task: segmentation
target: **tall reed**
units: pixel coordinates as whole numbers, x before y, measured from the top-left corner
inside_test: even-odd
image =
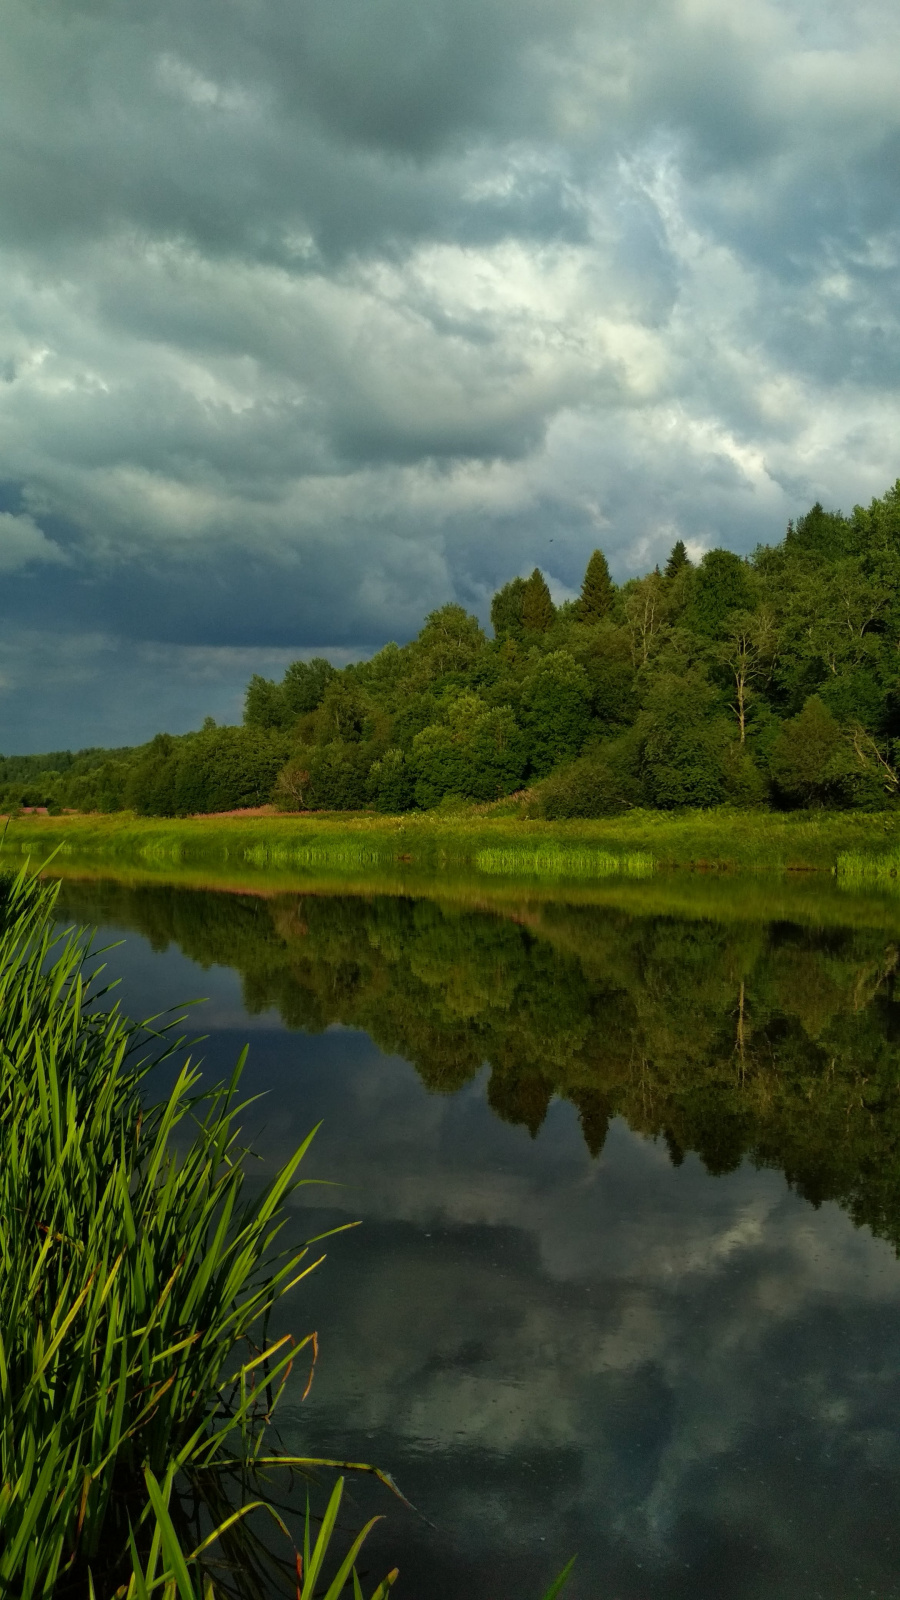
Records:
[[[870,880],[887,887],[900,887],[900,851],[894,849],[878,853],[860,852],[842,852],[838,854],[835,869],[837,880],[846,884]]]
[[[635,852],[616,854],[596,850],[552,846],[548,848],[500,848],[479,850],[474,857],[477,871],[494,874],[584,878],[603,877],[620,874],[632,877],[647,877],[653,874],[655,863],[653,855],[648,852]]]
[[[264,1453],[264,1427],[293,1363],[314,1347],[287,1337],[267,1346],[266,1327],[273,1305],[312,1268],[308,1246],[277,1252],[276,1241],[308,1138],[259,1195],[247,1199],[239,1136],[238,1067],[230,1083],[200,1097],[197,1070],[187,1060],[166,1100],[148,1110],[141,1099],[147,1072],[176,1042],[163,1031],[149,1056],[143,1035],[89,983],[85,941],[75,932],[54,932],[55,888],[23,873],[0,882],[0,1479],[0,1594],[20,1600],[86,1592],[89,1570],[103,1596],[130,1566],[130,1539],[147,1505],[145,1473],[160,1481],[185,1472],[214,1510],[229,1506],[225,1475],[237,1473],[244,1498],[249,1476],[280,1459]]]

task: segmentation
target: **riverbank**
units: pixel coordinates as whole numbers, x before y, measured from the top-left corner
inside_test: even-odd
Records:
[[[322,813],[302,815],[229,815],[178,819],[138,817],[128,812],[109,815],[24,816],[10,820],[3,842],[4,858],[42,857],[57,849],[63,856],[112,865],[227,865],[245,871],[330,867],[359,870],[399,865],[419,871],[463,867],[489,879],[501,876],[585,879],[625,873],[643,877],[659,868],[719,871],[835,872],[843,856],[862,877],[871,867],[889,874],[900,855],[900,815],[893,813],[852,813],[701,810],[670,813],[636,810],[618,818],[554,823],[475,811],[384,816],[368,813]]]

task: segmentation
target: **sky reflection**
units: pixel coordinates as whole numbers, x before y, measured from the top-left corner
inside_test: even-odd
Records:
[[[758,1600],[900,1594],[896,1549],[900,1392],[897,1333],[900,1274],[893,1250],[830,1201],[816,1209],[792,1192],[782,1172],[742,1164],[715,1178],[691,1152],[675,1167],[664,1142],[643,1137],[615,1116],[600,1156],[591,1158],[573,1104],[555,1098],[537,1135],[497,1118],[487,1101],[485,1069],[453,1094],[432,1094],[406,1060],[380,1052],[364,1031],[333,1024],[316,1035],[286,1029],[272,1010],[247,1017],[236,973],[219,964],[202,971],[173,945],[155,951],[135,932],[106,959],[122,976],[125,1007],[142,1015],[182,995],[210,995],[193,1020],[210,1034],[203,1048],[209,1071],[222,1075],[250,1037],[245,1089],[262,1096],[255,1141],[268,1167],[322,1119],[307,1173],[343,1186],[302,1190],[292,1227],[299,1235],[357,1217],[364,1225],[329,1242],[327,1262],[291,1304],[290,1325],[298,1335],[317,1327],[323,1349],[310,1399],[286,1396],[281,1429],[289,1447],[372,1460],[389,1469],[422,1514],[416,1517],[364,1482],[353,1487],[350,1518],[374,1507],[386,1513],[372,1555],[373,1574],[396,1560],[409,1600],[511,1600],[538,1595],[571,1553],[579,1552],[572,1600]]]

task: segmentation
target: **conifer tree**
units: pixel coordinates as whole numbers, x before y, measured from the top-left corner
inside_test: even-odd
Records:
[[[552,625],[555,619],[556,612],[549,589],[539,568],[535,568],[525,585],[522,598],[522,627],[528,632],[546,632]]]
[[[595,549],[589,560],[582,585],[579,607],[579,618],[585,622],[598,622],[609,612],[613,600],[614,590],[605,556],[601,550]]]
[[[673,547],[667,562],[664,575],[668,578],[675,577],[686,567],[691,565],[683,540],[679,539]]]

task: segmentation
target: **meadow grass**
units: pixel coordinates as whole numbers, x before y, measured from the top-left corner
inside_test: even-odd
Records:
[[[346,813],[174,819],[139,818],[127,812],[105,816],[21,817],[10,822],[4,847],[7,854],[45,854],[57,846],[65,854],[123,864],[174,865],[227,863],[264,872],[277,868],[323,868],[372,870],[398,862],[424,870],[464,867],[494,875],[497,852],[569,854],[566,876],[596,876],[595,855],[611,857],[651,856],[659,866],[713,870],[834,870],[839,856],[900,851],[900,813],[773,812],[720,809],[669,813],[635,810],[617,818],[555,823],[511,815],[500,805],[495,813],[482,807],[465,812],[383,816],[372,813]]]

